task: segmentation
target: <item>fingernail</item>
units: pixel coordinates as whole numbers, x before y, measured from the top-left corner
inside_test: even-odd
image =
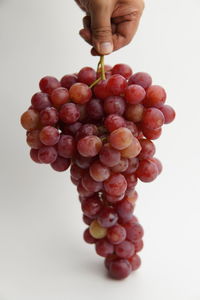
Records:
[[[103,54],[108,54],[112,52],[113,51],[113,47],[112,43],[108,42],[103,42],[105,43],[101,43],[100,46],[100,53]]]

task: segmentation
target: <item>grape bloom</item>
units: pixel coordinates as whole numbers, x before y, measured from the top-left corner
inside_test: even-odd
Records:
[[[83,68],[75,74],[64,75],[60,80],[50,76],[43,77],[39,83],[40,90],[31,97],[31,106],[21,115],[21,125],[26,131],[26,140],[30,150],[30,158],[36,163],[50,165],[53,170],[60,172],[64,172],[70,169],[71,181],[77,188],[83,216],[83,220],[87,227],[83,234],[83,239],[89,244],[93,244],[97,254],[103,258],[109,274],[113,279],[125,279],[132,271],[136,272],[142,263],[138,254],[143,248],[143,237],[144,231],[137,218],[133,215],[138,195],[135,189],[139,181],[150,182],[157,178],[162,170],[162,163],[155,157],[156,147],[153,141],[161,136],[163,125],[171,123],[175,117],[175,112],[173,108],[166,104],[167,95],[165,89],[158,85],[152,85],[152,79],[150,75],[144,72],[134,73],[127,64],[118,64],[113,67],[105,66],[101,57],[97,72],[89,67]]]

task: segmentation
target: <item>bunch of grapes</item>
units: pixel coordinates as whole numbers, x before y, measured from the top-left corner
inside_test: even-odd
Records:
[[[65,75],[60,81],[53,77],[47,76],[41,79],[39,83],[40,91],[32,96],[31,105],[21,117],[21,124],[27,131],[27,143],[30,148],[30,156],[35,163],[49,164],[56,171],[66,171],[70,166],[71,182],[76,185],[83,214],[83,221],[88,226],[83,235],[84,240],[90,244],[94,244],[97,254],[105,258],[105,265],[111,277],[118,279],[126,278],[132,271],[137,270],[141,263],[138,253],[143,247],[143,229],[138,220],[133,214],[138,195],[135,188],[139,180],[143,182],[151,182],[161,173],[162,167],[161,162],[154,156],[156,149],[152,140],[159,138],[162,132],[162,126],[173,121],[175,117],[175,113],[172,107],[165,104],[166,98],[166,92],[161,86],[153,85],[151,76],[143,72],[133,74],[132,70],[128,65],[118,64],[113,67],[104,66],[102,57],[97,71],[89,67],[84,67],[77,74]]]

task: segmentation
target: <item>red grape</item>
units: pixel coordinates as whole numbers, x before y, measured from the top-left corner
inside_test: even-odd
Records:
[[[103,118],[104,114],[102,101],[98,99],[91,99],[87,104],[86,108],[89,119],[90,117],[93,120],[101,120]]]
[[[86,215],[88,217],[92,218],[97,216],[97,215],[101,209],[102,208],[102,204],[100,200],[99,201],[98,197],[94,196],[93,197],[87,198],[82,203],[82,210],[85,216]]]
[[[174,110],[171,106],[167,105],[163,105],[160,109],[164,116],[165,122],[163,123],[167,124],[171,123],[174,120],[176,115]]]
[[[27,133],[27,143],[31,148],[36,149],[40,149],[43,145],[40,140],[39,136],[40,132],[39,130],[33,130]]]
[[[108,229],[107,234],[107,238],[110,243],[114,245],[120,244],[122,242],[126,239],[126,231],[124,227],[118,224],[117,224],[109,228]]]
[[[125,193],[127,187],[127,183],[125,178],[122,174],[118,173],[120,174],[114,174],[109,177],[105,182],[104,180],[104,185],[105,191],[109,194],[113,196],[119,196]]]
[[[137,178],[134,173],[130,174],[126,174],[124,175],[127,182],[127,188],[130,189],[134,188],[137,184]]]
[[[126,236],[127,240],[132,241],[130,242],[134,242],[142,238],[144,234],[144,231],[142,227],[139,223],[135,223],[129,222],[127,223],[124,224],[124,225],[126,232]]]
[[[123,194],[119,196],[114,196],[107,194],[106,195],[106,199],[109,203],[113,203],[114,204],[120,201],[124,198],[124,194]]]
[[[81,69],[78,74],[78,81],[85,84],[90,85],[96,80],[96,74],[95,70],[89,67],[85,67]]]
[[[39,160],[38,153],[39,150],[35,149],[31,149],[30,152],[30,156],[32,160],[36,163],[41,163],[39,164],[43,163]]]
[[[126,124],[124,118],[116,114],[112,114],[110,115],[106,118],[104,122],[106,129],[110,132],[111,132],[121,127],[126,127]]]
[[[145,182],[150,182],[154,180],[158,175],[158,169],[155,163],[150,160],[146,159],[142,159],[144,160],[141,160],[138,168],[136,172],[137,177],[142,181]]]
[[[129,85],[125,90],[125,96],[124,96],[126,100],[129,104],[137,104],[141,102],[145,98],[146,94],[144,88],[139,85]]]
[[[62,106],[59,112],[59,118],[65,123],[71,124],[76,122],[79,118],[80,117],[80,113],[78,107],[73,103],[67,103],[63,105]]]
[[[58,112],[55,108],[51,107],[48,107],[46,108],[40,112],[40,121],[43,126],[47,126],[48,125],[52,126],[56,124],[59,120],[59,117]]]
[[[155,108],[149,108],[144,112],[142,122],[143,124],[146,128],[154,130],[160,128],[164,123],[164,116],[162,112],[159,109]]]
[[[102,164],[103,164],[108,167],[113,167],[117,165],[120,161],[120,152],[117,150],[111,147],[110,144],[104,144],[99,154],[99,158]]]
[[[135,138],[133,137],[132,143],[126,148],[122,150],[121,151],[121,156],[124,158],[133,158],[137,156],[140,152],[141,151],[141,147],[139,141]]]
[[[147,127],[142,127],[142,131],[144,135],[147,139],[153,140],[157,139],[161,136],[162,132],[162,128],[153,129],[145,128]]]
[[[89,174],[90,173],[85,173],[83,176],[81,181],[82,185],[87,191],[97,193],[95,192],[99,192],[102,188],[102,184],[101,182],[97,182],[93,180]]]
[[[139,165],[139,159],[135,157],[133,158],[128,159],[128,167],[124,172],[124,174],[130,174],[134,173],[137,169]]]
[[[124,200],[117,203],[117,212],[119,216],[122,220],[124,222],[126,222],[130,220],[132,216],[134,208],[133,204],[128,201]]]
[[[59,109],[61,106],[69,101],[69,93],[67,89],[62,87],[60,87],[53,90],[53,92],[51,94],[51,101],[54,106]]]
[[[62,157],[67,158],[71,158],[75,152],[75,142],[73,137],[69,135],[65,135],[61,134],[60,139],[58,143],[58,154]]]
[[[62,157],[60,157],[58,156],[56,160],[51,164],[51,166],[54,170],[59,172],[66,171],[69,167],[71,162],[70,159],[66,159]]]
[[[95,244],[96,243],[96,239],[92,237],[89,231],[89,229],[86,229],[83,234],[84,241],[89,244]]]
[[[55,148],[51,146],[43,146],[43,147],[39,149],[38,154],[38,158],[41,163],[50,164],[51,164],[56,161],[57,157],[57,152]]]
[[[25,129],[29,131],[29,130],[33,130],[38,128],[39,124],[39,116],[38,112],[34,111],[36,110],[30,109],[29,110],[23,113],[21,117],[21,124],[23,127]]]
[[[159,108],[163,106],[166,100],[167,95],[166,94],[165,90],[160,86],[156,85],[153,85],[147,89],[146,93],[146,97],[144,101],[144,105],[148,107],[155,107]]]
[[[140,153],[139,154],[138,158],[140,159],[144,159],[148,158],[153,157],[156,151],[155,145],[154,144],[151,140],[147,139],[140,139],[139,141],[142,148]]]
[[[40,140],[44,145],[48,146],[52,146],[58,143],[59,139],[60,139],[60,135],[58,130],[54,127],[50,126],[46,126],[40,131],[39,138],[40,136]]]
[[[39,83],[40,88],[42,92],[47,93],[50,95],[54,89],[58,88],[59,86],[60,88],[60,82],[54,77],[50,76],[46,76],[42,78]]]
[[[129,259],[130,264],[131,262],[132,270],[135,271],[139,268],[141,264],[141,260],[139,256],[136,254],[134,256]]]
[[[102,143],[100,138],[96,136],[92,135],[91,136],[87,136],[79,140],[77,144],[77,148],[80,154],[85,157],[93,157],[97,155],[100,151],[102,147]]]
[[[158,171],[158,175],[162,172],[163,166],[162,168],[162,163],[160,162],[161,161],[156,158],[153,158],[153,157],[149,159],[151,161],[156,164]]]
[[[100,81],[97,85],[96,84],[93,88],[94,95],[98,98],[103,100],[110,96],[111,94],[107,89],[107,80],[104,80]]]
[[[136,123],[141,121],[143,116],[144,110],[144,106],[142,104],[138,103],[139,104],[131,104],[127,106],[126,110],[125,115],[127,119],[133,122],[137,122]]]
[[[76,83],[77,83],[77,76],[74,74],[69,74],[71,75],[67,75],[63,76],[60,82],[61,82],[61,86],[67,89],[71,89],[69,88]]]
[[[131,67],[125,64],[116,64],[112,69],[112,75],[116,74],[120,74],[122,76],[127,79],[129,79],[129,78],[132,74],[132,69],[130,68]]]
[[[91,90],[86,84],[82,83],[74,83],[76,84],[72,85],[69,91],[69,96],[72,101],[78,104],[84,104],[88,102],[91,98],[92,96],[92,92]]]
[[[135,252],[135,248],[133,244],[129,241],[123,241],[123,242],[115,246],[115,252],[118,257],[123,258],[129,258],[133,256]]]
[[[129,85],[136,84],[141,86],[145,89],[146,89],[150,87],[152,83],[152,79],[150,75],[144,72],[138,72],[131,76],[128,82]]]
[[[82,177],[84,173],[84,170],[75,164],[72,164],[70,169],[70,173],[73,178],[77,180],[80,180]]]
[[[140,252],[143,248],[144,244],[142,239],[138,239],[140,240],[137,240],[134,242],[135,252]]]
[[[96,253],[101,256],[104,257],[108,257],[106,256],[110,255],[114,253],[114,246],[105,239],[101,239],[103,240],[98,240],[96,243],[95,250],[96,248]]]
[[[115,74],[110,77],[107,82],[107,88],[110,93],[115,96],[119,96],[124,93],[125,88],[127,87],[127,83],[126,79],[122,76],[118,74]]]
[[[114,209],[110,207],[104,207],[100,212],[97,218],[98,223],[103,227],[107,228],[111,227],[116,224],[118,220],[118,216],[115,210],[116,209]]]
[[[89,170],[90,174],[90,175],[94,180],[98,182],[102,182],[109,178],[110,174],[110,172],[109,168],[101,164],[101,162],[97,161],[96,161],[92,163]]]
[[[120,162],[115,166],[111,169],[113,173],[118,173],[126,171],[128,167],[128,159],[124,158],[121,158]]]
[[[130,130],[126,128],[122,127],[123,128],[119,128],[112,132],[111,132],[109,140],[112,147],[118,150],[122,150],[126,148],[131,144],[133,140],[133,136]]]
[[[104,102],[104,109],[107,114],[114,114],[123,115],[126,107],[125,102],[123,98],[118,96],[111,96],[107,98],[106,98]]]

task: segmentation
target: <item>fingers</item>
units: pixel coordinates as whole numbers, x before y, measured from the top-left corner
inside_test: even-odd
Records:
[[[91,6],[90,10],[91,22],[92,43],[96,51],[101,55],[105,55],[110,54],[113,50],[112,28],[111,27],[111,17],[113,8],[108,0],[105,1],[101,0],[100,2],[99,0],[99,5]]]

